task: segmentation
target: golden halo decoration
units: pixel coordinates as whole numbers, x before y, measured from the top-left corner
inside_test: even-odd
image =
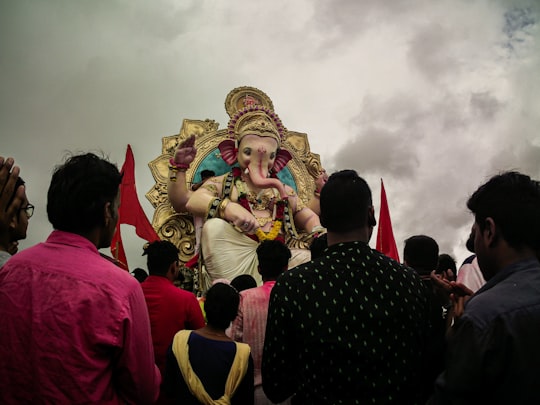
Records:
[[[230,92],[228,94],[225,101],[225,108],[227,113],[231,119],[241,110],[251,106],[256,106],[256,105],[264,107],[269,110],[274,110],[273,103],[267,94],[257,88],[248,86],[242,86],[234,89]]]

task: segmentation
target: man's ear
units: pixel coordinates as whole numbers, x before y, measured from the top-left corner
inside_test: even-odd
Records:
[[[375,227],[377,223],[376,218],[375,220],[374,208],[372,205],[368,210],[368,226]]]
[[[110,202],[106,202],[106,203],[104,206],[104,221],[105,225],[108,225],[111,219],[112,219],[111,204]]]
[[[494,221],[490,216],[484,222],[484,228],[482,232],[482,237],[486,240],[486,245],[490,247],[494,247],[498,241],[499,236],[500,237],[498,228]]]
[[[11,219],[9,225],[10,230],[13,229],[15,229],[18,225],[18,219],[21,211],[19,210]]]

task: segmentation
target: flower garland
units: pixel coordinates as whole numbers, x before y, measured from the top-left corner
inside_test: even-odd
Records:
[[[272,227],[269,232],[265,232],[260,228],[257,229],[255,234],[259,242],[266,240],[279,240],[284,243],[284,237],[280,233],[288,204],[288,199],[281,199],[276,202],[276,206],[275,217],[273,221]],[[239,189],[238,203],[247,210],[253,213],[246,194],[245,189]],[[233,167],[233,174],[235,181],[241,181],[241,171],[239,167]],[[289,218],[288,214],[285,218]]]

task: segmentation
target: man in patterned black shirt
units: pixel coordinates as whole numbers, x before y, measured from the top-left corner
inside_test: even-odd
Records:
[[[429,324],[427,304],[421,281],[414,271],[372,249],[368,245],[375,223],[370,187],[354,170],[345,170],[332,175],[321,192],[321,223],[327,228],[328,247],[321,257],[284,273],[277,281],[271,295],[263,355],[262,374],[264,392],[274,402],[279,402],[293,395],[292,404],[340,404],[381,403],[410,404],[418,402],[421,392],[421,367]]]

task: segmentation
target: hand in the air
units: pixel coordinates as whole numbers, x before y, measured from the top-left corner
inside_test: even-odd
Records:
[[[18,166],[14,166],[14,160],[10,157],[5,159],[0,155],[0,237],[6,236],[12,219],[17,213],[23,201],[24,190],[24,186],[19,186],[15,193],[15,197],[11,201],[11,195],[12,197],[15,190],[15,185],[18,178],[20,170]]]
[[[175,150],[174,161],[178,164],[183,164],[188,165],[192,163],[196,156],[197,150],[195,146],[195,135],[190,135],[189,137],[179,144],[176,151]]]

